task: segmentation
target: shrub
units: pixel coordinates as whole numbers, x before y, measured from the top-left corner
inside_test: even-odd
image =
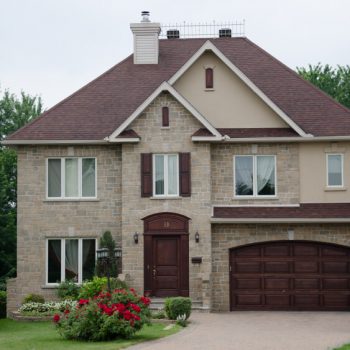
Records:
[[[138,296],[134,290],[117,289],[110,293],[101,293],[93,298],[85,299],[80,299],[76,307],[67,307],[62,314],[56,314],[53,319],[60,334],[67,339],[75,339],[91,341],[96,341],[111,340],[119,338],[130,338],[136,331],[141,329],[144,324],[149,322],[150,313],[149,308],[150,299]]]
[[[160,309],[157,311],[152,313],[152,318],[155,319],[166,319],[167,317],[165,311],[161,309]]]
[[[79,294],[78,299],[87,299],[92,298],[97,295],[101,292],[106,289],[107,283],[107,278],[105,277],[95,277],[97,276],[93,277],[93,280],[84,282],[80,290]]]
[[[165,299],[165,311],[169,319],[174,320],[178,320],[176,319],[180,316],[181,317],[186,314],[186,320],[188,319],[191,313],[191,308],[192,304],[190,298],[180,297],[171,297],[173,298],[169,298]]]
[[[33,294],[30,294],[26,295],[22,302],[22,304],[31,303],[41,303],[41,304],[45,303],[45,300],[43,296],[42,295],[31,293]]]
[[[6,306],[7,296],[5,291],[0,291],[0,319],[2,318],[6,318]]]
[[[111,278],[110,281],[111,286],[111,290],[120,289],[129,289],[129,287],[125,281],[121,281],[120,279],[116,278]]]
[[[76,301],[68,300],[64,300],[66,301],[56,302],[52,302],[40,303],[32,302],[24,304],[20,307],[18,311],[21,313],[28,314],[28,313],[37,314],[51,314],[54,312],[62,312],[68,307],[74,307],[78,304],[77,303]]]
[[[80,290],[80,286],[76,284],[73,280],[68,280],[61,282],[58,287],[57,292],[58,297],[63,300],[76,300],[78,297]]]

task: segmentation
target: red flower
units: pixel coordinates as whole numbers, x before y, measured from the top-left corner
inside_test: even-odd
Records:
[[[131,304],[132,309],[136,312],[138,313],[142,310],[141,309],[138,305],[134,304]]]
[[[140,299],[141,302],[146,306],[148,306],[150,303],[150,299],[146,297],[142,296]]]
[[[126,310],[123,315],[124,319],[126,320],[130,320],[132,317],[132,315],[130,311],[128,310]]]
[[[82,306],[89,303],[89,300],[87,299],[80,299],[79,301],[79,305]]]
[[[53,322],[58,323],[60,320],[60,315],[56,314],[55,314],[53,318]]]
[[[69,309],[65,309],[64,312],[64,314],[69,314],[70,312],[70,310]]]
[[[140,321],[140,317],[137,315],[133,314],[133,316],[134,320],[139,321]]]

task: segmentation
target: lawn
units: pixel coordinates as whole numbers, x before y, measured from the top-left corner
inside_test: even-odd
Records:
[[[346,344],[348,345],[344,345],[338,348],[334,349],[335,350],[350,350],[350,344]]]
[[[146,341],[153,340],[173,334],[179,331],[181,327],[176,325],[168,331],[163,328],[167,327],[163,324],[153,324],[150,326],[146,326],[131,339],[127,340],[119,340],[107,342],[101,342],[95,343],[66,340],[61,337],[56,330],[52,322],[18,322],[8,319],[0,319],[0,350],[60,350],[80,349],[93,350],[114,350],[121,349],[134,344]]]

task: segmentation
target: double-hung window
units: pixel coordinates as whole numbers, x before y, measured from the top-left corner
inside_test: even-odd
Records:
[[[272,197],[276,196],[276,157],[273,155],[240,155],[234,157],[234,192],[236,197]]]
[[[96,158],[79,158],[73,157],[71,158],[49,158],[47,161],[47,198],[96,198]]]
[[[344,186],[343,181],[343,154],[327,154],[327,187],[342,187]]]
[[[94,276],[96,253],[96,239],[72,239],[64,238],[60,239],[47,239],[47,269],[46,284],[55,284],[65,280],[72,280],[79,284],[86,279],[90,279]]]
[[[179,159],[178,154],[153,154],[153,195],[156,197],[164,197],[179,196]]]

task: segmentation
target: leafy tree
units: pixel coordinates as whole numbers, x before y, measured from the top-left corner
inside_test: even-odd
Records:
[[[327,64],[323,66],[320,62],[318,64],[314,66],[310,65],[309,64],[307,68],[303,67],[297,67],[298,74],[328,94],[332,97],[337,101],[350,109],[350,65],[342,66],[339,65],[335,68]]]
[[[15,150],[0,145],[0,289],[4,289],[6,278],[16,276],[16,220],[17,198],[17,158]],[[0,141],[39,115],[42,111],[42,103],[40,97],[33,97],[22,92],[19,98],[15,95],[6,90],[0,98]]]

